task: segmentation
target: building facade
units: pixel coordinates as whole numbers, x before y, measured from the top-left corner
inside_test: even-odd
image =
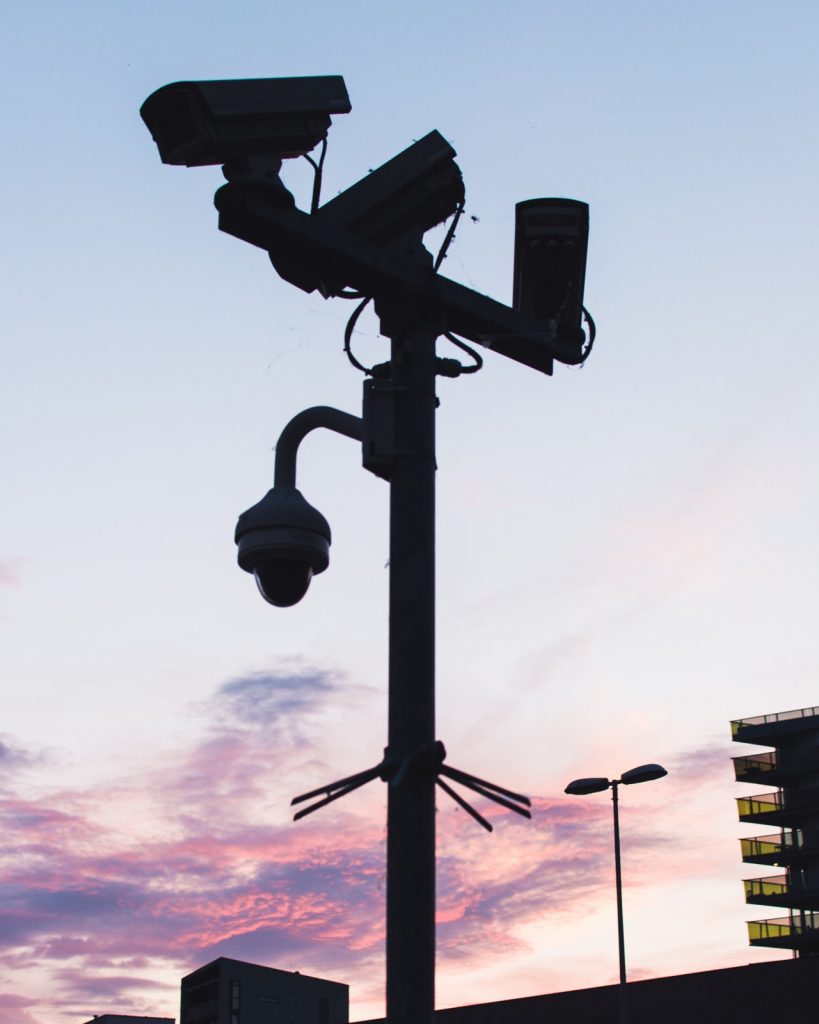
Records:
[[[792,711],[736,720],[731,723],[732,737],[737,742],[774,747],[770,750],[734,757],[733,762],[737,781],[775,788],[763,793],[737,799],[740,821],[775,829],[741,841],[743,862],[778,868],[778,873],[744,880],[746,902],[761,906],[786,908],[786,915],[748,922],[750,945],[794,950],[797,956],[819,956],[819,706]]]
[[[180,1024],[347,1024],[349,1017],[349,987],[344,984],[226,958],[219,958],[183,978],[181,982]]]

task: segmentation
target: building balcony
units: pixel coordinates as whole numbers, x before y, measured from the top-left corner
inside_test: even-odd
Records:
[[[804,913],[796,913],[789,917],[747,922],[750,945],[813,951],[819,950],[819,913],[808,912]]]
[[[785,712],[735,720],[731,722],[732,737],[735,741],[752,743],[764,746],[786,746],[790,739],[811,731],[819,731],[819,707],[810,707]]]
[[[772,751],[740,756],[733,759],[736,781],[768,785],[782,785],[791,780],[799,779],[812,772],[819,773],[819,747],[808,751]]]
[[[790,877],[786,874],[753,879],[743,881],[746,902],[751,904],[785,907],[806,910],[819,910],[819,892],[809,891],[802,877],[798,873]]]
[[[741,840],[742,859],[746,862],[774,866],[788,866],[812,858],[819,858],[819,848],[810,844],[806,845],[803,833],[799,830],[788,832],[780,832]]]
[[[736,780],[743,782],[760,782],[764,784],[770,780],[771,773],[777,771],[777,751],[771,751],[752,755],[745,755],[732,758]]]
[[[740,821],[751,823],[767,824],[772,826],[797,827],[812,819],[819,820],[819,787],[802,790],[778,791],[746,797],[737,798],[738,815]]]

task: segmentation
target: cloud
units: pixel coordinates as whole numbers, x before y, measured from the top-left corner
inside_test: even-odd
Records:
[[[147,989],[155,989],[157,985],[155,980],[132,975],[109,975],[103,978],[95,978],[89,977],[87,970],[70,968],[55,971],[54,975],[69,999],[96,999],[109,996],[115,999],[124,991]]]
[[[320,704],[336,693],[339,687],[337,679],[328,672],[313,672],[284,675],[269,673],[259,673],[235,679],[223,684],[216,693],[215,703],[224,714],[238,723],[256,726],[263,725],[279,725],[284,721],[290,722],[293,717],[314,712]]]
[[[20,584],[22,579],[22,571],[23,561],[19,559],[7,561],[0,561],[0,586],[16,586]]]
[[[208,707],[204,735],[186,749],[168,752],[133,778],[109,778],[94,788],[54,792],[37,797],[6,793],[0,803],[4,844],[0,857],[0,941],[6,966],[18,977],[48,971],[52,995],[31,1006],[43,1012],[81,997],[76,978],[86,978],[87,991],[121,1006],[144,1005],[156,977],[178,976],[221,954],[339,976],[352,950],[352,964],[380,953],[382,922],[371,906],[378,903],[383,874],[383,826],[334,809],[322,819],[293,825],[286,807],[293,776],[316,757],[301,733],[306,718],[322,716],[339,683],[331,674],[307,671],[279,675],[262,673],[229,681],[218,689]],[[21,747],[4,739],[0,764],[10,767],[32,763]],[[156,994],[168,1009],[169,998],[155,985]]]
[[[715,742],[678,754],[667,765],[670,774],[677,782],[685,784],[689,788],[696,788],[714,783],[730,782],[733,778],[732,757],[737,756],[736,746],[727,740],[723,742]]]
[[[366,799],[358,794],[294,825],[287,805],[307,762],[315,775],[317,757],[299,728],[282,721],[320,716],[341,682],[329,674],[307,671],[246,676],[223,684],[208,705],[204,733],[187,747],[156,758],[135,777],[107,778],[95,787],[0,798],[0,825],[5,839],[0,859],[0,944],[6,968],[18,978],[37,978],[45,995],[27,1009],[38,1022],[59,1013],[83,1014],[92,998],[133,1012],[172,1015],[179,976],[221,955],[347,981],[359,992],[377,992],[383,975],[385,875],[385,809],[374,782]],[[532,823],[484,800],[478,806],[497,828],[490,836],[442,793],[438,795],[439,963],[488,962],[527,946],[519,927],[528,921],[555,920],[594,900],[610,879],[610,809],[604,804],[544,796],[534,800]],[[630,850],[650,852],[664,843],[649,809],[630,831]]]
[[[26,1010],[36,1005],[37,1000],[6,992],[0,992],[0,1024],[37,1024],[36,1019]]]
[[[4,734],[0,734],[0,778],[29,767],[38,762],[42,756],[30,751],[17,744],[14,739]]]
[[[523,943],[517,936],[521,926],[533,920],[559,921],[563,915],[573,915],[608,885],[611,871],[611,828],[609,807],[591,803],[571,803],[562,798],[535,798],[530,823],[502,809],[482,808],[498,829],[489,837],[462,814],[458,823],[441,828],[439,867],[439,948],[445,957],[491,959],[501,950],[511,953]],[[647,822],[631,836],[632,849],[650,849],[663,842]]]

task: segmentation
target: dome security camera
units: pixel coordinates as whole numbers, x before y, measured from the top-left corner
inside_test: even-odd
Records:
[[[330,528],[324,516],[309,504],[294,486],[277,486],[270,490],[263,499],[240,516],[236,527],[235,540],[238,546],[238,562],[241,568],[254,575],[260,592],[266,601],[278,607],[288,607],[296,604],[304,597],[313,576],[324,571],[329,564]]]

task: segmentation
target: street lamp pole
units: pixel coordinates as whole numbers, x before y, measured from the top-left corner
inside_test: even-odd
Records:
[[[625,950],[619,816],[619,786],[636,784],[655,780],[667,776],[667,770],[658,764],[646,764],[627,771],[618,779],[611,780],[604,777],[593,777],[574,780],[566,786],[565,793],[572,795],[586,795],[611,789],[612,793],[617,921],[619,973],[619,1016],[620,1024],[628,1024],[629,1018],[628,995]]]
[[[615,876],[617,915],[619,970],[619,992],[620,1024],[628,1024],[629,1017],[628,1006],[628,998],[625,951],[621,861],[619,819],[619,800],[618,796],[619,780],[614,780],[611,785],[612,791],[614,838]]]

